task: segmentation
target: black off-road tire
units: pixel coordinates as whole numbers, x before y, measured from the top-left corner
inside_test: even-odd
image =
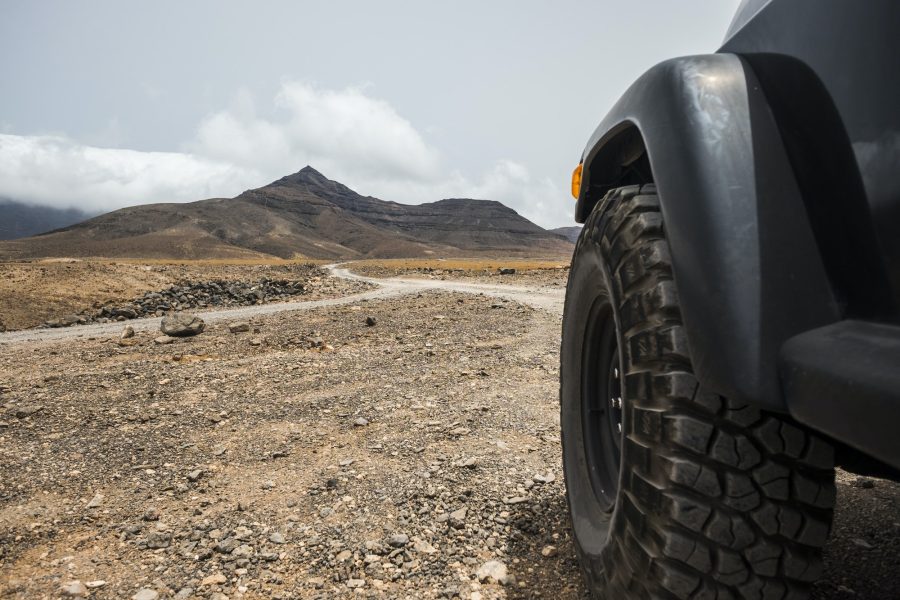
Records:
[[[691,359],[680,311],[663,219],[654,185],[624,187],[609,192],[588,219],[577,243],[567,289],[561,349],[561,418],[565,479],[577,550],[589,590],[604,599],[803,599],[821,572],[821,550],[829,533],[835,496],[833,450],[828,443],[789,419],[705,391],[692,374]],[[597,443],[597,425],[605,414],[621,421],[618,472],[603,476],[604,458],[595,450],[609,444],[612,425]],[[591,396],[605,391],[621,395],[619,417]]]

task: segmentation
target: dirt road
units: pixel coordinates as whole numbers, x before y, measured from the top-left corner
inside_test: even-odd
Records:
[[[203,334],[162,346],[154,343],[156,320],[135,321],[134,345],[119,346],[121,324],[11,333],[0,340],[0,598],[55,598],[68,591],[100,598],[464,598],[583,598],[568,527],[560,462],[557,391],[559,331],[563,291],[557,288],[415,279],[378,281],[379,289],[351,297],[308,303],[285,303],[202,313],[210,325]],[[827,567],[814,598],[900,598],[900,494],[895,484],[839,474],[839,507],[833,536],[826,551]],[[250,319],[250,332],[230,334],[227,321]],[[337,266],[336,276],[354,277]]]
[[[307,310],[419,293],[430,290],[452,291],[464,293],[479,294],[516,301],[561,315],[564,297],[564,289],[549,287],[530,287],[422,279],[405,279],[401,278],[379,279],[357,275],[338,263],[324,266],[336,277],[369,283],[378,286],[373,291],[341,297],[310,301],[283,302],[216,310],[197,311],[207,323],[241,320],[289,311]],[[0,333],[0,344],[28,341],[43,341],[118,335],[122,328],[122,323],[105,323],[55,329],[30,329]],[[158,331],[161,318],[132,319],[128,323],[138,332]]]

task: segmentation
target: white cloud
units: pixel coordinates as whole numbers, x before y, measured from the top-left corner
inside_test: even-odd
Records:
[[[248,188],[257,187],[310,164],[329,177],[342,182],[361,193],[404,203],[419,203],[453,196],[499,200],[533,221],[546,226],[571,223],[572,207],[561,188],[548,178],[533,178],[524,166],[511,160],[499,160],[475,179],[447,167],[439,151],[385,101],[367,95],[360,87],[325,91],[307,83],[285,81],[274,100],[275,118],[260,117],[251,94],[241,91],[228,108],[204,117],[193,137],[184,144],[184,152],[144,152],[86,146],[64,137],[0,135],[0,196],[28,202],[100,210],[150,202],[181,202],[216,196],[232,196]]]
[[[64,137],[52,136],[24,136],[0,134],[0,196],[29,203],[65,207],[76,207],[88,211],[110,210],[124,206],[156,202],[185,202],[215,196],[222,190],[246,189],[258,180],[259,174],[238,166],[184,153],[146,152],[85,146]]]

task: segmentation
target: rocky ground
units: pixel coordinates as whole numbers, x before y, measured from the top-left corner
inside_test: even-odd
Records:
[[[299,311],[252,316],[246,332],[231,333],[227,321],[210,322],[202,334],[163,345],[152,341],[160,333],[141,329],[125,342],[110,334],[64,339],[0,344],[0,598],[54,598],[66,593],[99,598],[465,598],[584,598],[567,522],[558,433],[557,370],[559,335],[558,293],[547,311],[486,295],[456,293],[445,288]],[[815,598],[900,598],[900,494],[897,484],[840,474],[836,529],[826,553],[827,569]]]
[[[129,597],[144,588],[167,595],[210,597],[217,591],[233,597],[332,597],[358,593],[404,597],[497,596],[540,589],[538,576],[547,566],[572,562],[564,526],[547,527],[547,513],[560,513],[561,492],[556,421],[556,317],[522,306],[485,297],[442,293],[262,318],[245,334],[231,334],[225,325],[209,327],[202,335],[164,346],[151,343],[152,334],[138,334],[139,345],[121,348],[116,339],[85,340],[76,349],[63,342],[14,345],[0,349],[0,366],[5,374],[0,452],[0,545],[3,549],[0,587],[17,597],[54,597],[68,581],[107,582],[89,591],[93,597]],[[554,584],[575,588],[578,579]]]

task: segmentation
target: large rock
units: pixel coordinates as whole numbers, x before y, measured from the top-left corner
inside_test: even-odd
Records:
[[[196,335],[204,331],[205,327],[204,321],[199,317],[190,313],[179,312],[163,316],[160,328],[161,332],[169,336],[176,337],[184,337]]]

